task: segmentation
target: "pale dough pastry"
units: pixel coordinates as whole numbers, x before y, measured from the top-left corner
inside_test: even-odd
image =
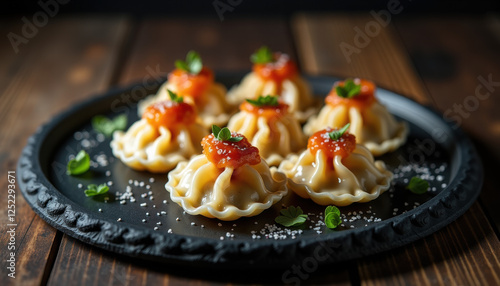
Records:
[[[310,198],[316,203],[322,205],[328,205],[345,206],[357,202],[367,202],[376,199],[380,194],[389,189],[393,174],[385,168],[385,164],[381,161],[374,161],[373,155],[364,147],[358,144],[353,152],[346,157],[336,156],[328,162],[324,150],[318,150],[315,156],[308,150],[304,151],[300,156],[294,155],[282,162],[279,168],[289,179],[289,189],[293,191],[303,198]]]
[[[203,155],[199,155],[186,162],[182,162],[172,171],[168,175],[168,181],[165,186],[170,193],[170,198],[184,209],[188,213],[192,215],[201,215],[226,221],[235,220],[241,217],[254,216],[269,208],[287,194],[286,176],[274,168],[270,169],[264,160],[257,164],[253,165],[246,164],[235,169],[230,167],[218,168]]]
[[[289,110],[297,118],[299,122],[304,122],[313,114],[317,111],[317,103],[315,99],[312,95],[311,89],[307,82],[299,76],[297,75],[289,79],[283,80],[281,84],[278,85],[275,81],[265,80],[258,76],[254,71],[245,76],[240,84],[231,88],[227,95],[228,100],[231,104],[236,105],[241,103],[246,99],[253,99],[257,98],[261,95],[279,95],[283,103],[289,105]]]
[[[214,124],[219,126],[227,124],[228,121],[235,108],[226,101],[226,89],[221,83],[213,82],[208,88],[200,97],[195,99],[188,95],[179,94],[179,96],[183,96],[186,103],[196,106],[199,118],[197,122],[208,128],[209,128]],[[176,85],[166,81],[159,89],[156,95],[150,95],[138,103],[138,112],[140,116],[144,113],[145,109],[150,105],[156,102],[170,100],[170,97],[167,91],[168,89],[177,94],[177,89]]]
[[[173,134],[168,128],[161,126],[157,128],[149,124],[146,119],[141,119],[133,124],[126,132],[118,131],[114,132],[111,144],[112,151],[114,155],[127,165],[136,170],[145,170],[158,173],[167,172],[175,167],[181,161],[188,160],[191,156],[196,155],[201,153],[200,141],[207,133],[206,128],[196,123],[191,124],[187,126],[180,126],[177,134]]]
[[[259,116],[255,113],[242,110],[231,118],[228,124],[229,129],[242,134],[250,141],[253,146],[257,147],[262,158],[271,166],[278,166],[285,157],[292,153],[296,153],[302,150],[306,145],[306,139],[302,132],[300,125],[293,115],[289,113],[284,114],[276,118],[267,118],[263,116]]]

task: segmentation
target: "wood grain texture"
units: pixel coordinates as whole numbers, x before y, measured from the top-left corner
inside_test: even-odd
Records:
[[[360,265],[360,274],[363,280],[362,285],[489,285],[500,285],[500,262],[499,257],[500,243],[478,204],[474,204],[472,208],[456,221],[445,228],[428,237],[414,243],[406,247],[397,249],[388,253],[367,258]]]
[[[251,67],[250,56],[256,49],[265,44],[274,50],[281,51],[294,55],[292,39],[289,34],[287,22],[283,19],[246,19],[221,22],[217,19],[211,18],[192,19],[150,20],[143,22],[139,27],[137,37],[133,44],[132,50],[127,60],[119,81],[122,84],[140,81],[147,77],[155,78],[156,74],[165,77],[174,67],[175,60],[184,58],[189,50],[195,50],[202,56],[204,64],[216,70],[250,71]]]
[[[28,138],[40,124],[47,121],[54,115],[71,105],[86,98],[90,94],[103,89],[108,86],[116,59],[113,56],[119,47],[125,32],[125,21],[121,18],[91,18],[87,19],[71,18],[54,18],[24,45],[19,47],[19,53],[16,55],[9,42],[2,41],[0,45],[0,74],[5,75],[0,82],[1,103],[0,108],[0,134],[0,172],[5,175],[8,170],[15,170],[17,160]],[[57,251],[59,238],[56,231],[36,215],[27,204],[18,189],[16,200],[16,254],[18,261],[16,269],[18,279],[7,280],[7,283],[26,285],[39,285],[47,278]],[[19,33],[22,23],[18,18],[2,26],[2,35],[12,31]],[[0,244],[5,245],[9,238],[5,228],[7,216],[2,216]],[[0,207],[1,213],[6,213],[7,204],[2,196]],[[6,174],[0,182],[2,189],[7,189]],[[7,274],[7,268],[1,267],[0,274],[3,279]]]
[[[292,20],[292,28],[300,62],[305,72],[313,74],[326,74],[345,78],[350,77],[361,77],[373,80],[380,86],[390,88],[397,92],[408,96],[423,103],[427,103],[428,99],[415,73],[404,48],[398,39],[393,37],[394,29],[391,25],[381,29],[372,37],[367,37],[366,44],[357,46],[357,29],[364,30],[366,25],[374,21],[370,16],[359,14],[348,15],[342,14],[321,14],[309,15],[299,14]],[[342,48],[347,45],[353,47],[358,51],[351,54],[342,52]]]
[[[500,159],[500,116],[498,112],[500,105],[500,35],[500,17],[492,15],[488,17],[431,17],[424,22],[413,19],[406,19],[395,22],[397,29],[415,65],[432,100],[440,111],[444,113],[446,118],[455,120],[458,126],[472,135],[480,153],[485,167],[485,186],[480,199],[499,230],[500,228],[500,209],[498,205],[500,197],[496,175]],[[483,84],[491,80],[491,84],[487,85]]]
[[[493,285],[498,283],[498,259],[500,252],[498,240],[477,202],[472,209],[449,227],[423,240],[410,245],[395,252],[379,255],[371,260],[359,260],[359,265],[361,285],[432,285],[436,284],[453,285]],[[308,71],[320,74],[328,73],[339,74],[344,77],[353,76],[368,77],[387,88],[407,94],[424,103],[433,102],[428,96],[407,55],[402,49],[398,35],[392,26],[388,26],[370,40],[370,44],[353,56],[350,64],[338,49],[340,43],[352,41],[356,33],[353,27],[362,27],[373,20],[369,14],[365,16],[326,15],[299,15],[293,23],[295,38],[299,46],[299,57]],[[489,267],[479,267],[485,264]]]

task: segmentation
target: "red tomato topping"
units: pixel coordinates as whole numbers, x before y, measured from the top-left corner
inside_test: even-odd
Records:
[[[338,129],[326,128],[328,129],[321,130],[315,133],[309,138],[308,143],[308,148],[313,155],[316,155],[319,149],[324,151],[328,159],[332,159],[338,155],[344,158],[350,155],[355,148],[356,144],[355,136],[347,132],[346,132],[337,140],[332,140],[329,135],[329,133]]]
[[[188,104],[183,102],[179,103],[172,101],[162,101],[153,104],[147,107],[142,117],[147,120],[149,124],[159,128],[160,126],[164,126],[170,130],[174,130],[181,125],[186,126],[192,124],[196,119],[196,113],[194,107]]]
[[[344,81],[337,82],[334,86],[325,100],[326,103],[334,107],[340,105],[344,105],[349,107],[364,108],[371,106],[376,100],[374,95],[375,87],[374,83],[370,81],[362,79],[354,79],[355,84],[361,85],[361,89],[360,93],[351,98],[344,98],[337,95],[336,86],[344,86]]]
[[[294,77],[298,72],[298,70],[294,62],[290,60],[288,55],[280,53],[275,53],[274,56],[275,61],[273,62],[262,64],[253,64],[253,71],[260,77],[265,80],[275,81],[278,84],[287,79]]]
[[[240,110],[250,112],[248,113],[253,113],[259,116],[262,116],[268,119],[275,118],[277,118],[287,113],[288,109],[289,106],[287,104],[281,103],[275,106],[264,105],[262,106],[256,106],[246,101],[240,105]]]
[[[209,68],[203,67],[199,74],[195,75],[191,74],[188,72],[180,69],[176,69],[168,75],[168,81],[174,84],[177,88],[176,92],[181,96],[190,96],[194,98],[200,97],[209,87],[214,81],[214,77],[213,73]]]
[[[260,163],[261,160],[258,148],[252,146],[248,140],[243,135],[236,133],[232,133],[232,137],[243,137],[243,139],[238,142],[222,141],[215,138],[213,134],[208,135],[203,138],[201,143],[203,147],[203,152],[210,162],[216,165],[217,168],[231,167],[235,169],[245,164],[254,165]]]

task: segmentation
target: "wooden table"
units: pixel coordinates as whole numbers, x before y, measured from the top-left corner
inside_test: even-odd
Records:
[[[460,125],[474,140],[482,156],[486,172],[485,183],[479,200],[460,218],[435,234],[393,251],[338,265],[322,267],[303,281],[311,284],[381,285],[500,285],[500,245],[497,230],[500,224],[499,189],[497,182],[500,159],[500,70],[500,17],[493,15],[470,17],[439,16],[422,18],[400,17],[383,26],[370,12],[356,14],[300,14],[290,18],[254,19],[231,19],[230,14],[222,23],[217,17],[183,19],[179,18],[138,20],[122,16],[56,16],[19,46],[17,54],[6,36],[11,32],[22,36],[22,18],[1,19],[0,30],[3,39],[0,43],[0,130],[1,210],[0,243],[2,255],[0,284],[39,285],[167,285],[179,284],[200,285],[238,283],[280,283],[282,273],[255,273],[245,270],[228,275],[221,271],[203,271],[196,273],[182,267],[148,265],[89,246],[50,227],[32,211],[18,191],[16,198],[16,279],[7,278],[7,244],[10,238],[7,232],[7,172],[15,169],[21,150],[27,139],[41,123],[71,106],[111,87],[166,75],[173,67],[174,59],[183,58],[188,50],[195,49],[202,54],[206,64],[217,70],[248,70],[250,65],[248,57],[255,49],[264,44],[294,56],[304,73],[370,78],[380,85],[432,106],[461,121]],[[490,92],[490,97],[479,100],[477,92]],[[488,77],[492,84],[483,86]],[[459,104],[468,108],[455,109]]]

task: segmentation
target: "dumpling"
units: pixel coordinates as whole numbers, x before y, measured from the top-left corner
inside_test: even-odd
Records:
[[[170,198],[184,209],[188,213],[228,221],[244,217],[254,216],[269,208],[287,194],[286,176],[274,168],[270,169],[266,162],[260,158],[258,149],[252,146],[243,135],[230,132],[228,128],[219,129],[214,127],[214,133],[207,136],[202,140],[203,154],[192,158],[189,162],[181,162],[168,176],[168,181],[165,187],[170,193]]]
[[[350,127],[349,131],[356,136],[357,143],[364,145],[375,157],[391,151],[395,150],[405,143],[408,131],[407,123],[403,122],[398,122],[388,111],[385,106],[381,105],[374,96],[375,86],[372,82],[365,80],[355,79],[336,83],[330,93],[325,100],[325,105],[317,116],[312,116],[304,127],[304,133],[309,136],[315,132],[323,129],[327,127],[340,128],[350,122]]]
[[[201,153],[200,140],[208,133],[205,127],[195,122],[196,118],[196,113],[194,107],[182,101],[182,98],[174,97],[173,100],[157,102],[147,108],[144,113],[141,119],[133,124],[125,133],[121,131],[116,131],[111,142],[111,146],[113,154],[128,166],[136,170],[147,170],[151,172],[167,172],[172,169],[181,161],[187,160],[192,156]]]
[[[196,106],[200,124],[204,125],[208,129],[214,124],[219,125],[223,125],[227,123],[234,107],[227,102],[226,97],[226,88],[221,84],[214,81],[214,73],[207,67],[202,65],[201,57],[196,53],[192,51],[188,53],[185,62],[181,61],[176,62],[177,68],[168,75],[168,80],[159,89],[156,95],[150,96],[139,102],[139,115],[141,115],[148,106],[155,102],[169,100],[169,95],[167,90],[171,90],[179,95],[184,97],[186,102]]]
[[[255,99],[262,95],[269,95],[267,94],[279,95],[281,100],[289,106],[289,111],[295,115],[299,122],[305,122],[309,116],[316,112],[316,102],[312,95],[311,89],[306,81],[300,77],[295,63],[291,61],[288,55],[281,53],[273,53],[266,47],[261,47],[251,58],[253,64],[253,71],[244,77],[241,83],[230,90],[227,95],[229,102],[235,105],[242,103],[246,99]]]
[[[330,205],[345,206],[355,202],[366,202],[376,199],[380,194],[389,189],[393,174],[385,168],[385,164],[381,161],[374,161],[373,155],[364,147],[356,143],[355,136],[346,132],[347,126],[340,130],[335,130],[328,128],[317,132],[309,138],[307,150],[298,156],[294,155],[283,161],[278,169],[286,174],[289,179],[289,189],[304,198],[310,198],[316,203],[322,205]]]
[[[288,112],[288,105],[283,103],[279,102],[277,96],[261,96],[256,100],[248,100],[240,105],[240,112],[234,115],[230,120],[228,124],[229,129],[242,134],[250,141],[252,145],[258,148],[261,156],[270,166],[278,166],[285,157],[291,153],[295,153],[305,148],[306,143],[306,139],[302,132],[300,125],[291,113]]]

